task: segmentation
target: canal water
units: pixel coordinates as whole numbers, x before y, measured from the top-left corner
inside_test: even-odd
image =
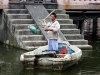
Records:
[[[84,50],[83,53],[83,55],[80,61],[76,64],[66,70],[62,72],[56,72],[48,70],[42,70],[38,69],[32,70],[27,70],[23,68],[23,66],[19,60],[20,56],[22,53],[26,52],[26,51],[16,48],[2,44],[0,44],[0,75],[100,75],[100,39],[98,38],[93,39],[89,40],[89,45],[90,43],[93,47],[93,50],[92,51],[88,50]]]

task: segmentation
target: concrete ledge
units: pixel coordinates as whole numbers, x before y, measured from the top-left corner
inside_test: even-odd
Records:
[[[80,30],[78,29],[60,29],[63,34],[80,34]]]
[[[8,5],[0,4],[0,9],[4,9],[8,8]]]
[[[77,47],[83,50],[92,50],[92,46],[90,45],[76,45]]]
[[[18,35],[36,35],[34,33],[29,30],[31,29],[19,29],[15,31],[15,34]],[[40,32],[42,31],[38,30],[38,35],[42,33]]]
[[[88,45],[88,41],[86,40],[68,40],[68,42],[72,45]]]
[[[67,40],[84,40],[84,36],[80,34],[64,34],[64,36],[65,36]]]
[[[8,14],[27,14],[29,12],[25,9],[5,9],[4,12]]]
[[[76,29],[76,25],[72,24],[59,24],[61,25],[60,29]]]
[[[35,41],[33,40],[37,41],[40,41],[45,39],[43,35],[27,35],[29,36],[25,35],[20,35],[20,36],[22,39],[22,41]]]
[[[26,45],[24,46],[34,46],[32,47],[37,46],[42,46],[47,45],[47,41],[41,40],[39,41],[24,41],[22,42]]]
[[[31,18],[30,14],[7,14],[7,16],[11,19],[30,19]]]
[[[71,19],[56,19],[58,20],[60,24],[73,24],[73,20]]]
[[[26,50],[30,51],[38,48],[42,46],[25,46],[26,48]]]

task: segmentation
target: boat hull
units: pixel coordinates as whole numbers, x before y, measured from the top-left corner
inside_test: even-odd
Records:
[[[62,59],[57,58],[53,59],[55,58],[40,58],[36,60],[34,61],[36,62],[32,61],[28,62],[30,61],[24,61],[22,62],[25,68],[28,69],[37,69],[35,68],[44,69],[48,69],[46,70],[50,69],[48,70],[60,71],[65,70],[69,67],[78,62],[76,61],[78,60],[73,60],[65,61],[67,60],[60,58]],[[57,60],[57,61],[56,62],[56,60]],[[58,62],[58,60],[59,60],[59,61]]]
[[[25,53],[22,54],[20,58],[20,60],[23,64],[26,69],[34,69],[38,68],[43,69],[48,69],[56,71],[57,70],[61,71],[66,69],[79,61],[82,55],[82,52],[78,47],[70,45],[69,47],[73,50],[74,50],[74,52],[69,54],[55,54],[54,52],[46,53],[42,52],[47,49],[47,46],[44,46],[37,49],[36,50]]]

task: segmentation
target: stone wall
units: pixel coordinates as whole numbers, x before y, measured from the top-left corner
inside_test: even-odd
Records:
[[[7,25],[7,20],[6,15],[4,18],[4,15],[3,10],[0,10],[0,42],[14,46],[19,47],[18,43],[15,36],[11,33],[11,28],[10,30],[8,26],[10,25]]]
[[[2,23],[2,10],[0,10],[0,40],[4,40],[3,39],[4,37],[4,33],[3,29],[4,27]],[[0,42],[1,42],[2,41],[0,41]]]
[[[100,38],[100,18],[98,18],[97,21],[97,36],[99,36]]]
[[[9,0],[0,0],[0,9],[8,8],[8,6]]]
[[[100,0],[69,0],[71,5],[84,5],[92,3],[100,3]]]
[[[59,9],[100,9],[100,0],[57,0],[57,2],[59,5]]]
[[[87,5],[91,3],[100,3],[100,0],[57,0],[58,4],[64,5],[65,3],[65,5],[69,3],[69,5]]]

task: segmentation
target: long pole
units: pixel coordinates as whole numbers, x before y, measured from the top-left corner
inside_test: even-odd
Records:
[[[47,19],[55,10],[54,10],[49,14],[43,19]]]

